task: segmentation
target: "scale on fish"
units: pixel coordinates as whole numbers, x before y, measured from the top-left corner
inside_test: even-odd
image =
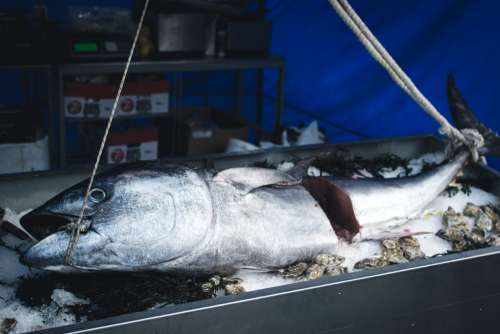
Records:
[[[96,172],[105,140],[105,134],[91,178],[66,190],[22,218],[21,223],[29,232],[40,240],[23,255],[22,260],[25,264],[56,271],[95,270],[118,270],[127,271],[158,270],[174,272],[214,272],[227,273],[241,268],[274,269],[296,262],[308,260],[319,254],[335,252],[339,239],[354,240],[394,237],[414,234],[400,225],[418,214],[453,180],[471,155],[467,150],[459,150],[446,164],[416,176],[387,180],[353,179],[334,179],[327,177],[304,177],[304,165],[289,173],[257,167],[232,168],[218,172],[173,164],[164,161],[142,162],[118,166],[96,176]],[[135,45],[135,38],[120,88],[123,84]],[[148,2],[147,0],[137,29],[140,30]],[[108,122],[107,132],[112,120],[113,113]],[[475,143],[467,147],[473,152]]]

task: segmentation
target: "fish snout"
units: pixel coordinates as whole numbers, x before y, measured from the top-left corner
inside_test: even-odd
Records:
[[[30,247],[20,258],[20,262],[28,266],[43,269],[61,271],[67,271],[66,269],[65,258],[66,252],[70,238],[69,234],[65,232],[60,232],[51,235]]]
[[[55,214],[45,210],[36,209],[23,216],[20,221],[22,226],[33,236],[38,240],[41,240],[58,231],[70,224],[74,220],[70,218],[72,217]]]
[[[30,267],[41,268],[41,269],[54,266],[59,266],[63,265],[64,258],[62,253],[55,254],[49,249],[41,249],[38,244],[36,244],[30,248],[20,257],[19,261],[23,264]]]

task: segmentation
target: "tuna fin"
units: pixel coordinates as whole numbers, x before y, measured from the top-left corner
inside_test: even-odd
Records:
[[[449,108],[455,125],[460,129],[475,129],[482,135],[485,141],[485,154],[495,155],[500,156],[500,136],[494,131],[478,121],[474,113],[467,103],[457,87],[452,74],[449,72],[447,83],[447,92]]]
[[[285,185],[298,184],[300,181],[287,173],[272,169],[253,167],[237,167],[224,170],[216,174],[213,179],[214,182],[223,182],[231,184],[236,188],[246,194],[258,188],[274,185]]]
[[[293,177],[298,180],[302,179],[308,175],[308,169],[313,161],[316,159],[314,158],[308,158],[306,159],[300,160],[296,163],[294,167],[287,171],[287,174],[291,175]]]
[[[305,188],[318,203],[325,213],[337,235],[342,238],[351,241],[355,235],[359,232],[360,226],[357,220],[351,200],[348,194],[341,188],[332,182],[324,178],[307,178],[302,181],[302,184]]]

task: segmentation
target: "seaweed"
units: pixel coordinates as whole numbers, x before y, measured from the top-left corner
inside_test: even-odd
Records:
[[[206,276],[200,276],[168,275],[155,272],[147,272],[143,273],[118,273],[56,274],[41,275],[20,280],[15,296],[24,304],[31,307],[51,304],[51,296],[54,289],[63,289],[72,293],[77,297],[90,300],[90,305],[77,305],[69,307],[77,318],[85,317],[89,320],[98,319],[170,305],[211,298],[211,294],[203,291],[200,286],[207,280]]]
[[[384,178],[383,174],[381,173],[383,169],[389,169],[394,170],[401,167],[405,170],[405,175],[410,174],[412,170],[409,164],[409,160],[390,153],[379,155],[372,159],[368,159],[357,156],[352,157],[350,153],[345,151],[337,151],[329,155],[317,158],[310,164],[318,169],[323,173],[325,172],[331,175],[343,177],[351,177],[356,174],[362,176],[360,173],[361,170],[366,170],[376,178]]]

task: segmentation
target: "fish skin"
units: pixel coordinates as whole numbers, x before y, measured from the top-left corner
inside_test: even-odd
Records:
[[[447,163],[426,172],[402,178],[384,179],[338,179],[333,182],[343,188],[349,195],[353,204],[355,214],[361,226],[361,230],[358,238],[365,240],[380,239],[394,234],[396,228],[421,214],[425,207],[431,203],[455,178],[467,162],[469,154],[464,151],[459,153]],[[425,230],[407,232],[407,234],[419,234]],[[405,232],[401,231],[401,237]]]
[[[333,253],[339,241],[326,215],[311,195],[289,175],[279,171],[253,167],[229,169],[214,175],[212,172],[159,162],[152,162],[119,167],[96,176],[94,187],[105,191],[106,197],[102,202],[91,198],[86,219],[90,223],[88,231],[82,233],[75,249],[71,267],[64,264],[64,257],[70,237],[69,230],[51,231],[51,219],[70,222],[75,221],[83,202],[87,180],[63,192],[21,219],[21,223],[31,233],[43,238],[23,255],[21,261],[32,266],[59,272],[103,270],[135,271],[156,270],[175,272],[219,272],[228,273],[241,268],[272,269],[296,262],[308,260],[321,253]],[[332,180],[350,195],[361,229],[358,239],[368,239],[382,236],[421,212],[454,178],[466,162],[469,153],[462,152],[446,164],[416,176],[391,180]],[[46,226],[37,232],[33,232],[38,226]],[[275,184],[290,184],[275,188]]]

